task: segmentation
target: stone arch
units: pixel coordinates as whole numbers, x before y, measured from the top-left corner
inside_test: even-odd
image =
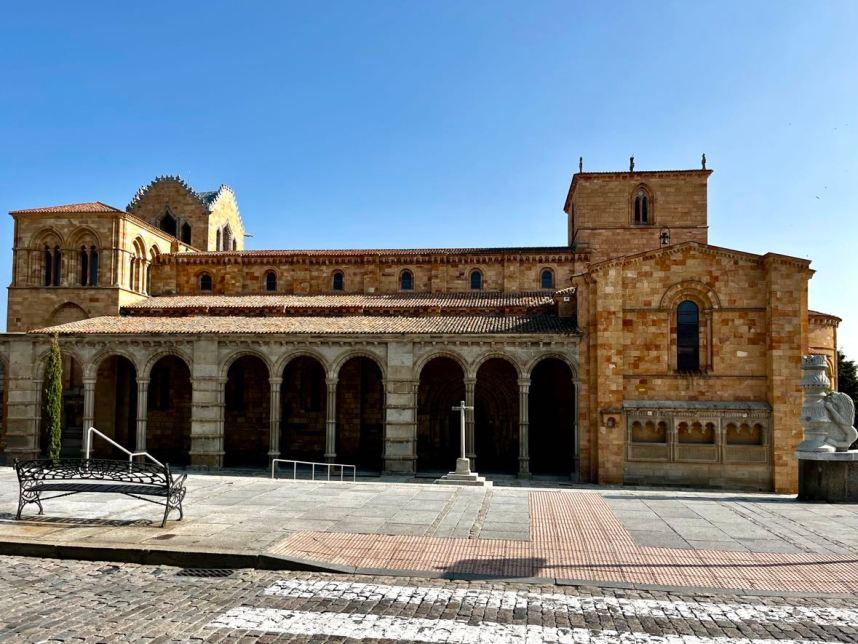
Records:
[[[451,352],[436,352],[425,358],[418,367],[417,380],[416,412],[417,416],[416,469],[425,472],[443,472],[452,470],[460,453],[460,417],[458,412],[454,412],[452,407],[466,398],[465,380],[467,373],[466,363]]]
[[[377,358],[364,351],[355,351],[348,354],[337,366],[335,443],[334,450],[337,462],[352,464],[362,469],[380,472],[383,468],[385,409],[384,373]]]
[[[522,377],[530,377],[535,367],[544,360],[550,358],[554,358],[563,362],[568,366],[572,373],[575,382],[579,381],[579,375],[578,364],[576,360],[564,353],[556,351],[537,354],[523,369]]]
[[[431,352],[417,360],[414,365],[413,370],[413,376],[414,380],[419,380],[421,374],[423,369],[428,363],[436,358],[443,357],[449,358],[458,364],[462,370],[465,378],[472,378],[474,374],[470,371],[468,361],[459,353],[448,349]]]
[[[300,350],[288,354],[278,361],[278,374],[282,379],[280,386],[280,445],[283,456],[288,459],[320,462],[331,456],[335,445],[329,445],[327,427],[330,395],[327,381],[330,373],[327,363],[316,352],[309,350]]]
[[[54,309],[48,318],[46,326],[55,326],[86,319],[90,317],[88,313],[78,304],[74,302],[65,302]]]
[[[148,379],[151,373],[153,366],[161,359],[168,356],[173,356],[183,361],[192,373],[193,367],[193,359],[183,350],[176,348],[167,348],[156,352],[150,355],[146,360],[141,369],[140,374],[141,379]]]
[[[128,450],[133,450],[137,448],[136,431],[137,420],[138,378],[139,368],[133,355],[122,349],[111,349],[101,353],[87,366],[95,381],[93,423],[94,427],[114,440]],[[97,457],[122,457],[121,453],[103,440],[94,439],[91,446],[92,454]]]
[[[304,357],[309,357],[318,361],[322,366],[327,377],[336,376],[336,371],[332,369],[327,359],[321,353],[311,349],[302,348],[297,350],[289,351],[278,359],[274,364],[272,369],[272,373],[281,375],[290,362],[297,358]]]
[[[226,358],[221,361],[221,365],[219,371],[219,378],[225,381],[229,369],[236,360],[246,356],[254,356],[260,359],[266,367],[270,375],[276,374],[268,358],[261,350],[249,348],[243,348],[232,352]]]
[[[100,249],[102,245],[99,235],[94,229],[89,226],[84,225],[80,225],[70,234],[68,244],[70,248],[75,248],[83,243],[93,243]]]
[[[489,360],[494,359],[499,359],[508,362],[515,369],[517,378],[521,378],[526,375],[525,371],[516,359],[512,356],[501,351],[488,351],[479,355],[470,365],[467,374],[471,377],[476,377],[479,370],[482,365]]]
[[[61,345],[63,395],[61,421],[61,456],[74,458],[80,455],[83,444],[83,407],[84,403],[83,386],[83,363],[76,352],[64,349]],[[47,359],[50,349],[48,348],[36,358],[36,387],[38,404],[36,408],[39,446],[42,454],[47,454],[48,441],[47,428],[44,421],[44,401],[42,393]]]
[[[534,362],[529,370],[530,385],[528,395],[528,441],[529,469],[532,473],[570,476],[576,469],[577,422],[578,405],[576,399],[577,389],[576,385],[577,375],[570,363],[562,354],[543,354]]]
[[[54,228],[48,225],[31,238],[31,250],[29,260],[28,276],[31,284],[41,286],[60,286],[67,275],[68,263],[67,253],[63,251],[66,245],[63,236]]]
[[[672,310],[682,300],[687,299],[691,299],[699,305],[701,309],[717,309],[721,308],[721,304],[720,299],[714,289],[699,280],[683,280],[668,287],[663,294],[659,304],[660,309]]]
[[[143,370],[148,381],[146,412],[147,416],[145,445],[147,451],[161,461],[173,465],[186,466],[190,464],[192,406],[193,398],[190,363],[182,356],[175,352],[163,351],[150,358]]]
[[[519,406],[518,383],[521,373],[516,363],[508,356],[494,352],[484,357],[475,370],[476,378],[474,389],[473,416],[474,427],[473,448],[478,471],[512,474],[518,473],[519,441]]]
[[[266,356],[257,350],[245,349],[234,352],[223,362],[222,367],[224,466],[229,467],[264,467],[268,464],[270,411],[270,390],[271,366]]]
[[[31,249],[39,250],[45,242],[54,245],[55,244],[64,247],[65,243],[63,235],[58,230],[52,226],[48,226],[39,230],[36,234],[31,237],[30,245]]]
[[[374,362],[381,372],[383,380],[387,378],[386,367],[382,357],[366,349],[350,349],[335,358],[331,365],[328,374],[329,377],[339,377],[339,374],[344,364],[354,358],[366,358]]]
[[[125,349],[120,347],[116,347],[102,350],[93,356],[90,360],[85,363],[84,370],[84,378],[95,378],[99,367],[104,360],[112,356],[117,355],[128,359],[139,373],[139,368],[136,357]]]

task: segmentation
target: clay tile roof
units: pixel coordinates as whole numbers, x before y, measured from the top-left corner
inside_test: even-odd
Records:
[[[123,212],[119,209],[99,201],[60,205],[11,211],[10,214],[28,214],[51,213],[86,213],[109,212]]]
[[[278,334],[301,335],[356,335],[453,334],[457,335],[576,334],[577,330],[571,319],[548,315],[482,316],[448,316],[426,317],[387,316],[295,317],[248,317],[234,316],[214,317],[202,316],[180,317],[134,317],[112,316],[97,317],[47,328],[32,330],[32,334],[88,335],[97,334],[169,335],[174,334]]]
[[[835,315],[817,311],[815,310],[808,310],[808,314],[809,318],[814,319],[818,322],[822,322],[833,323],[836,327],[843,319]]]
[[[523,254],[565,254],[569,255],[582,254],[567,246],[555,247],[507,247],[485,248],[416,248],[394,249],[279,249],[259,250],[188,252],[171,256],[176,260],[187,260],[203,257],[238,256],[252,257],[271,256],[400,256],[419,256],[423,255],[442,256],[471,255],[485,255],[510,253]]]
[[[553,293],[540,291],[509,293],[479,291],[481,292],[362,294],[331,293],[314,295],[299,295],[267,294],[234,296],[212,295],[168,296],[155,297],[123,307],[122,312],[131,315],[156,315],[160,313],[171,315],[192,311],[216,314],[220,311],[230,315],[241,310],[285,314],[292,312],[318,312],[323,314],[338,311],[376,311],[429,310],[441,312],[465,312],[477,309],[518,309],[526,312],[553,304]]]

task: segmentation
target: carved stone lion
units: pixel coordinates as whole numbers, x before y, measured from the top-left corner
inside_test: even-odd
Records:
[[[851,398],[846,394],[839,392],[829,392],[824,398],[823,403],[829,417],[829,421],[826,442],[835,447],[837,451],[846,451],[858,438],[858,430],[853,426],[855,415],[855,407]]]

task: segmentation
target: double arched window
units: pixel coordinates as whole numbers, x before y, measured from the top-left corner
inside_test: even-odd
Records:
[[[80,247],[79,256],[80,280],[80,286],[97,286],[99,279],[99,254],[95,245],[90,245],[88,248],[85,244]]]
[[[212,292],[212,276],[208,273],[202,273],[199,278],[199,288],[201,292]]]
[[[409,270],[404,270],[400,275],[400,290],[404,291],[408,291],[413,290],[413,273]]]
[[[272,270],[266,272],[265,277],[265,290],[269,292],[274,292],[277,288],[277,277],[276,273]]]
[[[681,372],[695,372],[700,370],[700,318],[698,305],[690,300],[684,300],[677,306],[677,369]]]
[[[541,271],[540,276],[540,288],[545,289],[550,289],[554,288],[554,274],[552,270],[546,268]]]
[[[641,185],[635,192],[633,202],[633,223],[637,225],[648,225],[653,223],[652,214],[652,198],[647,188]]]
[[[481,290],[483,286],[483,278],[482,274],[479,270],[475,269],[471,271],[469,279],[470,285],[470,290]]]
[[[344,291],[344,275],[342,271],[335,271],[332,277],[332,290],[337,291]]]

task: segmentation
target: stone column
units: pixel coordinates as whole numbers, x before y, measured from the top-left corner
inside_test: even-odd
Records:
[[[95,410],[94,406],[95,402],[95,394],[96,378],[92,377],[83,379],[84,393],[83,404],[82,429],[83,433],[81,446],[82,454],[85,457],[90,439],[88,433],[89,428],[94,426],[94,422]]]
[[[282,378],[278,377],[270,377],[270,417],[269,440],[269,459],[280,458],[280,453],[279,441],[280,437],[281,403],[281,392]]]
[[[148,399],[149,379],[138,378],[137,383],[137,410],[135,451],[146,451],[146,435],[147,429]]]
[[[416,460],[416,440],[417,426],[416,403],[418,383],[413,372],[414,356],[411,342],[388,342],[387,349],[385,384],[385,426],[384,473],[414,473]]]
[[[464,378],[465,392],[465,406],[473,408],[466,412],[466,455],[470,462],[470,467],[472,471],[476,471],[475,457],[476,459],[475,446],[475,413],[474,406],[476,378]]]
[[[191,375],[192,391],[191,444],[191,465],[198,468],[221,468],[223,459],[223,391],[226,380],[219,377],[218,352],[218,339],[209,337],[200,337],[194,343],[194,356]]]
[[[330,463],[336,462],[336,395],[338,378],[334,377],[326,378],[327,392],[326,423],[325,460]]]
[[[523,377],[518,379],[519,401],[519,470],[518,477],[524,479],[530,478],[529,461],[529,399],[530,377]]]

